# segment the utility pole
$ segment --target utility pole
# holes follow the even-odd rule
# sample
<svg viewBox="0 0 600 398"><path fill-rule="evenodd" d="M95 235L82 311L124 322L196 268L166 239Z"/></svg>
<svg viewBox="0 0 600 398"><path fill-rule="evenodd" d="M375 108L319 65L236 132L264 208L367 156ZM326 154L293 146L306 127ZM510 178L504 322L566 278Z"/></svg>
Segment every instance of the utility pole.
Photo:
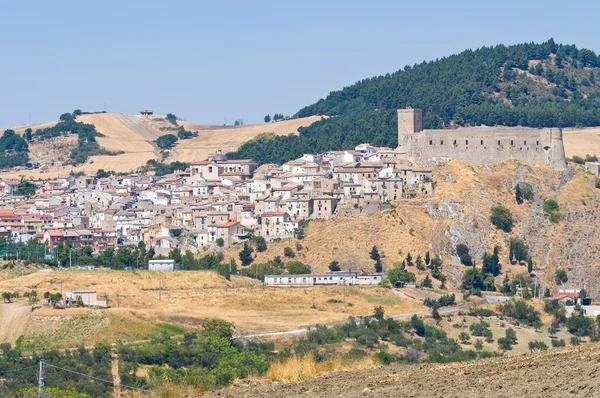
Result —
<svg viewBox="0 0 600 398"><path fill-rule="evenodd" d="M162 275L159 275L159 302L161 299L161 295L162 291L161 293L162 285Z"/></svg>
<svg viewBox="0 0 600 398"><path fill-rule="evenodd" d="M40 360L39 365L38 384L38 398L41 398L42 396L42 391L44 383L43 374L43 360Z"/></svg>
<svg viewBox="0 0 600 398"><path fill-rule="evenodd" d="M71 270L72 268L72 249L70 249L69 256L69 266Z"/></svg>
<svg viewBox="0 0 600 398"><path fill-rule="evenodd" d="M343 303L345 303L346 295L346 281L344 278L343 283Z"/></svg>

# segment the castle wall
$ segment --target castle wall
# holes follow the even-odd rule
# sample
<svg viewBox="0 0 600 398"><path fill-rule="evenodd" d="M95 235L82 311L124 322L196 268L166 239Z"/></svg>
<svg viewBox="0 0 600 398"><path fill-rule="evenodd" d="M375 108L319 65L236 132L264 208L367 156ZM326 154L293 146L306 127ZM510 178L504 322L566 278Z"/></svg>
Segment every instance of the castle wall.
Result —
<svg viewBox="0 0 600 398"><path fill-rule="evenodd" d="M476 165L495 164L510 160L514 160L534 164L546 165L558 170L566 168L566 160L562 138L562 130L558 128L548 128L540 129L521 127L468 127L455 129L435 130L420 130L415 129L410 133L410 120L409 116L403 117L406 113L417 111L408 109L398 113L399 125L399 147L407 151L407 158L419 164L428 165L444 160L457 159ZM401 132L400 123L404 126Z"/></svg>

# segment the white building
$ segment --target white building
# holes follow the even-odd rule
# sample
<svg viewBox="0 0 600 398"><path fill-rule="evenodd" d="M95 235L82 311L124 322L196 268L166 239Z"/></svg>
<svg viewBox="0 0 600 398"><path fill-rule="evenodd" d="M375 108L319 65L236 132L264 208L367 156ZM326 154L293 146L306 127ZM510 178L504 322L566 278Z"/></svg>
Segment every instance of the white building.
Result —
<svg viewBox="0 0 600 398"><path fill-rule="evenodd" d="M303 286L326 285L378 285L382 280L382 274L359 275L355 272L328 272L325 274L310 274L288 275L265 275L264 284L268 286Z"/></svg>
<svg viewBox="0 0 600 398"><path fill-rule="evenodd" d="M151 271L174 271L176 267L175 262L175 260L169 259L163 259L159 260L150 260L148 266L148 270Z"/></svg>

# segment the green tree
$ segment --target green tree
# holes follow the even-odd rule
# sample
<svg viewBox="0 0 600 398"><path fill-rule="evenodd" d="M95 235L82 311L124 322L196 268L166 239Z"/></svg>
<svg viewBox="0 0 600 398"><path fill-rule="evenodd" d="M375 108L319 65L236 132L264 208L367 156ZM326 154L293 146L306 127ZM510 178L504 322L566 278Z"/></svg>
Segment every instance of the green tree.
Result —
<svg viewBox="0 0 600 398"><path fill-rule="evenodd" d="M412 266L413 264L412 260L412 256L410 252L408 252L406 258L406 263L408 266Z"/></svg>
<svg viewBox="0 0 600 398"><path fill-rule="evenodd" d="M341 271L341 269L339 263L340 262L333 260L335 261L331 261L328 268L329 268L330 271L335 272Z"/></svg>
<svg viewBox="0 0 600 398"><path fill-rule="evenodd" d="M174 259L177 264L181 264L182 258L181 250L178 248L174 248L169 251L168 256L169 259ZM127 260L123 261L123 263L130 262L128 258Z"/></svg>
<svg viewBox="0 0 600 398"><path fill-rule="evenodd" d="M559 219L560 219L559 210L559 206L557 201L552 199L551 199L544 201L543 209L549 218L550 222L554 223L558 223Z"/></svg>
<svg viewBox="0 0 600 398"><path fill-rule="evenodd" d="M253 240L254 240L255 246L257 251L259 252L263 252L267 250L267 243L264 237L259 236L255 236Z"/></svg>
<svg viewBox="0 0 600 398"><path fill-rule="evenodd" d="M460 260L462 264L468 266L472 266L473 264L471 256L469 252L469 249L467 245L463 244L458 244L455 249L456 253Z"/></svg>
<svg viewBox="0 0 600 398"><path fill-rule="evenodd" d="M29 181L22 178L21 179L14 193L14 195L21 196L31 196L35 194L36 190L36 186L30 181Z"/></svg>
<svg viewBox="0 0 600 398"><path fill-rule="evenodd" d="M429 267L431 260L430 254L429 251L427 251L425 257L425 263L427 267Z"/></svg>
<svg viewBox="0 0 600 398"><path fill-rule="evenodd" d="M293 258L295 257L295 253L291 247L285 247L284 250L284 256L289 258Z"/></svg>
<svg viewBox="0 0 600 398"><path fill-rule="evenodd" d="M555 279L557 284L563 284L567 282L568 280L568 276L565 270L561 269L560 269L555 272Z"/></svg>
<svg viewBox="0 0 600 398"><path fill-rule="evenodd" d="M511 212L503 206L499 205L492 208L491 213L490 219L491 223L497 227L497 228L502 230L506 232L510 232L513 225L513 221Z"/></svg>
<svg viewBox="0 0 600 398"><path fill-rule="evenodd" d="M533 262L531 257L529 257L528 262L527 269L528 267L528 273L531 274L533 270Z"/></svg>
<svg viewBox="0 0 600 398"><path fill-rule="evenodd" d="M371 259L374 261L379 261L381 258L381 256L377 247L375 246L373 246L369 254Z"/></svg>
<svg viewBox="0 0 600 398"><path fill-rule="evenodd" d="M241 262L242 266L246 266L250 265L253 261L252 254L253 250L248 244L248 242L244 242L244 246L242 250L239 253L239 258Z"/></svg>
<svg viewBox="0 0 600 398"><path fill-rule="evenodd" d="M515 191L516 203L518 204L522 204L523 202L523 196L521 192L521 190L519 184L517 184L516 187Z"/></svg>
<svg viewBox="0 0 600 398"><path fill-rule="evenodd" d="M269 123L271 122L271 118L270 114L267 114L264 118L264 123Z"/></svg>
<svg viewBox="0 0 600 398"><path fill-rule="evenodd" d="M220 237L215 240L215 241L218 247L224 247L225 242L223 238L221 237Z"/></svg>
<svg viewBox="0 0 600 398"><path fill-rule="evenodd" d="M289 274L310 274L312 270L311 271L311 267L299 261L295 260L291 261L290 261L286 264L286 268Z"/></svg>
<svg viewBox="0 0 600 398"><path fill-rule="evenodd" d="M433 287L431 277L430 279L429 275L426 275L426 276L422 283L422 286L426 288L431 288Z"/></svg>

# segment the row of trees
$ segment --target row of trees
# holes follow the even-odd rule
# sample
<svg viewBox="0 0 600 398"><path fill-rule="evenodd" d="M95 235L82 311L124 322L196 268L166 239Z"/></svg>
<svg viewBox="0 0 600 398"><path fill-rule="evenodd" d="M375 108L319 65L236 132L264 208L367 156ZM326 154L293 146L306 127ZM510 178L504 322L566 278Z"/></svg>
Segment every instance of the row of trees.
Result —
<svg viewBox="0 0 600 398"><path fill-rule="evenodd" d="M264 121L265 123L269 123L272 121L276 122L279 121L284 120L285 118L283 114L275 113L272 118L270 114L268 114L264 117Z"/></svg>

